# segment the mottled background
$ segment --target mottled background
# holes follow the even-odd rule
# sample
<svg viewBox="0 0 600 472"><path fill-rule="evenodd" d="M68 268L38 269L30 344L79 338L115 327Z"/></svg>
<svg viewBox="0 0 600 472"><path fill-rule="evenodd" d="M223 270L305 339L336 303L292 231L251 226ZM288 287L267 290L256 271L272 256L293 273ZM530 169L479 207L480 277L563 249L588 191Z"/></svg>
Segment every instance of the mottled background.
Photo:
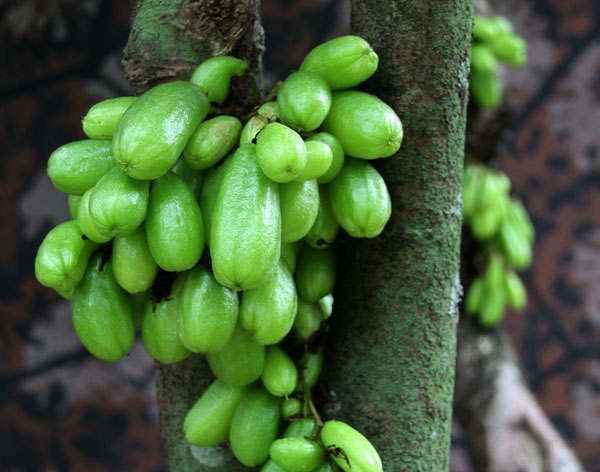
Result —
<svg viewBox="0 0 600 472"><path fill-rule="evenodd" d="M54 190L44 172L49 152L65 142L81 138L80 118L94 101L129 92L120 68L120 53L126 41L130 14L130 2L119 0L0 0L0 216L0 466L1 471L79 470L156 471L165 468L159 440L154 402L154 366L139 344L125 360L111 366L94 360L82 349L72 329L68 304L36 283L32 271L35 250L46 232L67 217L66 198ZM530 44L530 65L507 75L509 106L514 110L498 150L498 165L510 174L516 191L531 211L538 234L534 267L526 276L531 301L525 313L507 318L530 385L548 415L591 472L600 471L600 339L600 101L600 2L589 0L509 0L500 7ZM347 3L326 0L263 1L268 46L266 64L271 81L295 67L310 46L347 29ZM471 471L458 439L453 456L454 471Z"/></svg>

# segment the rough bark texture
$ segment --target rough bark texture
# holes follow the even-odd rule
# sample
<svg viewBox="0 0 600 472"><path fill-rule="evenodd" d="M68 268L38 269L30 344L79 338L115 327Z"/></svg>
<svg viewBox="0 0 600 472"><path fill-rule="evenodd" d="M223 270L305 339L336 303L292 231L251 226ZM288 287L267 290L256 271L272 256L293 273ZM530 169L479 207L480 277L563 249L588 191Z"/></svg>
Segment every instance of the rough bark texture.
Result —
<svg viewBox="0 0 600 472"><path fill-rule="evenodd" d="M469 60L468 55L472 18L472 2L468 0L423 0L399 1L354 0L352 4L352 29L371 43L380 57L380 69L367 86L396 110L405 126L405 138L398 156L375 163L386 179L393 201L393 215L380 238L342 244L340 276L336 291L336 305L326 362L326 384L335 400L329 402L326 414L347 420L371 437L382 457L385 471L447 470L454 380L457 304L461 290L459 280L459 250L461 231L461 192Z"/></svg>
<svg viewBox="0 0 600 472"><path fill-rule="evenodd" d="M260 20L260 0L139 0L129 40L124 52L123 63L127 77L137 91L141 92L161 80L188 79L194 67L207 57L220 54L231 54L247 60L249 64L249 72L243 78L232 80L232 90L229 102L234 106L223 110L241 116L258 104L261 95L262 55L264 48L264 35ZM157 385L157 397L160 414L160 429L168 458L169 470L176 472L199 471L239 471L244 470L225 447L206 450L191 448L185 440L182 429L183 419L189 408L208 384L212 377L204 360L199 356L194 356L189 360L180 364L159 366Z"/></svg>

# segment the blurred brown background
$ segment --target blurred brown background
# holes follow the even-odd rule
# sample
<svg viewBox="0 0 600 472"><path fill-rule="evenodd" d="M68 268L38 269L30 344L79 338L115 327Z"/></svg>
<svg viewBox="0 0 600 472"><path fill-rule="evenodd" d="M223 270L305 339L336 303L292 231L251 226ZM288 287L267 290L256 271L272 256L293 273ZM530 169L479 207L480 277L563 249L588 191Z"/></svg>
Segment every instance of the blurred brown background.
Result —
<svg viewBox="0 0 600 472"><path fill-rule="evenodd" d="M47 230L68 217L65 197L53 189L44 172L49 152L65 142L81 138L80 119L91 104L100 99L129 93L120 68L120 53L127 39L131 2L120 0L0 0L0 214L3 219L0 232L0 470L14 471L69 470L164 471L164 460L158 437L153 385L154 366L139 344L124 361L111 366L94 360L82 349L70 325L68 305L36 282L32 273L34 252ZM508 105L512 113L498 150L498 165L512 177L514 189L530 209L538 234L534 266L526 276L531 301L524 314L508 316L507 323L516 344L529 385L556 426L591 472L600 470L600 310L600 2L592 0L508 0L498 13L508 15L531 48L528 67L506 74ZM275 80L297 66L310 46L348 30L348 3L329 0L280 1L264 0L264 21L267 34L266 64L269 80ZM453 457L453 471L472 471L463 451L467 441L457 432Z"/></svg>

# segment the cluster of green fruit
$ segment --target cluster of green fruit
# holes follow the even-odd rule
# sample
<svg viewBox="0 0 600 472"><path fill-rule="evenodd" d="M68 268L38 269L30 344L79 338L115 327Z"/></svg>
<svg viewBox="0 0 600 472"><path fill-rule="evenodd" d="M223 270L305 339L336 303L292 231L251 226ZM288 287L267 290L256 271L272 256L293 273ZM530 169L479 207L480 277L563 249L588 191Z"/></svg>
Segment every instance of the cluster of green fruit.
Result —
<svg viewBox="0 0 600 472"><path fill-rule="evenodd" d="M512 25L509 20L503 17L490 17L476 16L473 31L474 42L471 49L471 68L470 91L473 98L480 107L492 109L498 107L502 100L502 83L498 73L499 64L503 63L513 67L521 67L527 62L527 49L525 41L513 32Z"/></svg>
<svg viewBox="0 0 600 472"><path fill-rule="evenodd" d="M83 130L90 139L63 145L49 157L48 174L55 187L67 194L72 218L49 231L37 253L35 265L37 280L72 301L74 328L86 348L96 357L114 363L131 349L139 322L146 351L160 363L181 362L193 353L205 354L216 380L202 395L185 418L184 433L189 442L200 447L213 447L227 440L236 458L247 467L259 466L271 457L262 470L296 472L341 469L356 472L381 472L382 464L373 446L358 431L339 421L320 422L310 395L323 365L322 348L314 341L323 321L332 314L336 264L333 244L340 226L352 237L371 238L380 234L391 215L391 200L384 180L368 160L395 155L403 139L402 125L396 113L376 96L350 89L375 74L379 58L367 42L356 36L342 36L315 47L306 57L300 68L278 86L276 100L262 104L244 126L236 116L216 115L214 107L227 99L232 78L246 72L246 62L230 56L212 57L197 67L189 82L177 81L156 85L141 96L110 99L94 105L83 119ZM277 439L281 417L293 420L283 438ZM203 257L205 244L211 253Z"/></svg>
<svg viewBox="0 0 600 472"><path fill-rule="evenodd" d="M486 327L492 327L501 320L506 306L522 311L526 303L526 290L515 270L523 270L531 266L533 245L535 236L534 228L527 212L520 201L510 196L510 180L504 173L487 168L481 165L470 165L465 170L463 188L463 209L464 221L469 227L474 238L481 243L486 267L483 275L474 279L468 290L465 305L466 313L478 316L479 322Z"/></svg>

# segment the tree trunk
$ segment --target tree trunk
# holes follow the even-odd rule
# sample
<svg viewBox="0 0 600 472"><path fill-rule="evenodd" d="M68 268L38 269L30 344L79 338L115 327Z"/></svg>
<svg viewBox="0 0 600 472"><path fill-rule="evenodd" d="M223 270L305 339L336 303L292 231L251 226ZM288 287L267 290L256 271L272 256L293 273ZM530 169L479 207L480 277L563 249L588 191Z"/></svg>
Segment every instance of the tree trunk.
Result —
<svg viewBox="0 0 600 472"><path fill-rule="evenodd" d="M471 0L415 0L409 1L353 0L352 29L371 43L380 57L380 69L366 86L393 107L401 118L405 128L405 139L397 157L375 162L389 186L393 204L392 217L382 235L375 239L341 243L340 279L336 289L336 305L326 359L326 384L335 400L329 402L326 414L340 417L355 425L373 440L382 457L385 471L447 470L454 382L457 305L461 292L459 277L459 252L462 220L461 195L472 12Z"/></svg>

